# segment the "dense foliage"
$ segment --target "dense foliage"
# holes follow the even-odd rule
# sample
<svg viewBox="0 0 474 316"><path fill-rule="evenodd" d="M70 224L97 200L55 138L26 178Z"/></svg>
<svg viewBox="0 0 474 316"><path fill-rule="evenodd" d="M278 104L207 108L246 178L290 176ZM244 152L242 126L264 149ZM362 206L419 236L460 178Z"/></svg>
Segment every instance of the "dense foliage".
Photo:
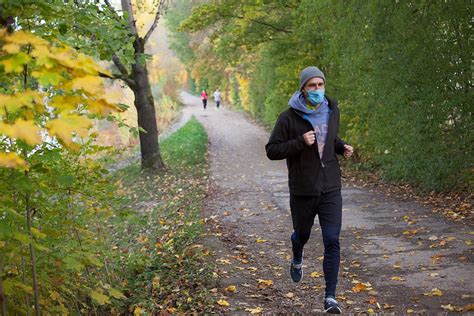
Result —
<svg viewBox="0 0 474 316"><path fill-rule="evenodd" d="M342 112L342 136L355 147L358 157L366 166L380 167L387 179L407 182L422 190L469 189L472 184L473 140L471 57L469 39L472 28L468 1L433 2L429 1L321 1L306 0L275 1L189 1L176 0L168 18L168 25L173 33L174 46L196 83L196 89L221 87L229 101L243 108L271 127L280 112L286 108L288 99L298 86L299 72L308 65L317 65L326 73L328 94L338 99Z"/></svg>

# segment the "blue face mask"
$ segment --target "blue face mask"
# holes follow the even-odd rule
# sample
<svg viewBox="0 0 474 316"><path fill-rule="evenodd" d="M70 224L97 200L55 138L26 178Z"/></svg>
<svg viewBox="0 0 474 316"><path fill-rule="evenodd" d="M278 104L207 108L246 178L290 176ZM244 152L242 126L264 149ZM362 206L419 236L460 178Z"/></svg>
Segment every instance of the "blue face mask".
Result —
<svg viewBox="0 0 474 316"><path fill-rule="evenodd" d="M324 96L325 90L309 90L311 91L307 91L307 99L311 104L315 105L319 104L324 101Z"/></svg>

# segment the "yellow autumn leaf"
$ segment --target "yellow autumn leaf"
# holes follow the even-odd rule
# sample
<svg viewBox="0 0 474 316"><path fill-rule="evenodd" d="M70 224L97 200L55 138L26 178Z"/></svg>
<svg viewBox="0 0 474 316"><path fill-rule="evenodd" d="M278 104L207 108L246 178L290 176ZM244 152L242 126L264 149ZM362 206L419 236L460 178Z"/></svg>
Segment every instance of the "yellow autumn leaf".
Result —
<svg viewBox="0 0 474 316"><path fill-rule="evenodd" d="M139 307L136 307L133 312L133 315L136 316L141 316L144 312L144 310Z"/></svg>
<svg viewBox="0 0 474 316"><path fill-rule="evenodd" d="M107 102L105 99L91 100L91 99L87 101L88 107L87 105L87 109L91 112L102 116L105 116L114 111L117 109L115 105Z"/></svg>
<svg viewBox="0 0 474 316"><path fill-rule="evenodd" d="M390 278L391 280L396 281L403 281L404 279L402 277L398 276L394 276Z"/></svg>
<svg viewBox="0 0 474 316"><path fill-rule="evenodd" d="M55 108L59 110L59 112L62 112L74 110L80 105L85 103L85 99L80 96L76 95L72 96L68 95L57 95L53 97L49 103L50 106Z"/></svg>
<svg viewBox="0 0 474 316"><path fill-rule="evenodd" d="M231 305L225 300L223 299L221 299L217 301L217 304L221 306L225 306L226 307Z"/></svg>
<svg viewBox="0 0 474 316"><path fill-rule="evenodd" d="M111 73L105 69L101 68L92 58L84 54L80 53L76 55L75 66L78 70L84 74L97 76L99 72L107 75L112 77Z"/></svg>
<svg viewBox="0 0 474 316"><path fill-rule="evenodd" d="M67 46L62 46L64 47L50 47L50 51L51 53L49 57L57 63L68 69L71 71L75 69L76 67L76 63L74 59L73 60L74 54L74 53L73 49Z"/></svg>
<svg viewBox="0 0 474 316"><path fill-rule="evenodd" d="M256 239L256 242L259 243L263 243L268 241L269 240L261 239Z"/></svg>
<svg viewBox="0 0 474 316"><path fill-rule="evenodd" d="M30 56L22 52L20 52L16 54L11 56L10 58L0 61L0 65L1 63L4 67L4 71L7 73L11 73L14 72L18 73L22 71L23 71L23 66L29 62L30 62L31 58Z"/></svg>
<svg viewBox="0 0 474 316"><path fill-rule="evenodd" d="M92 126L92 122L88 118L84 117L74 114L65 114L58 118L50 121L46 124L46 128L48 129L50 134L57 137L65 146L72 149L76 149L78 145L73 142L74 133L81 137L85 137L88 133L88 129Z"/></svg>
<svg viewBox="0 0 474 316"><path fill-rule="evenodd" d="M21 48L21 46L15 43L9 43L4 45L3 44L3 48L2 46L1 49L10 54L15 54L19 52Z"/></svg>
<svg viewBox="0 0 474 316"><path fill-rule="evenodd" d="M73 89L78 90L82 90L92 95L100 95L104 93L103 85L103 81L100 77L88 75L86 76L73 79L71 83L70 83Z"/></svg>
<svg viewBox="0 0 474 316"><path fill-rule="evenodd" d="M0 94L0 115L5 115L6 110L9 114L15 113L24 108L35 109L40 112L43 110L42 105L43 100L43 95L38 92L30 90L26 90L26 91L12 95Z"/></svg>
<svg viewBox="0 0 474 316"><path fill-rule="evenodd" d="M23 140L28 144L32 146L43 143L39 134L40 128L32 121L28 121L20 119L11 124L5 124L0 121L0 133L14 139L19 139Z"/></svg>
<svg viewBox="0 0 474 316"><path fill-rule="evenodd" d="M258 288L263 289L264 289L273 285L273 281L272 280L258 279L257 278L258 284Z"/></svg>
<svg viewBox="0 0 474 316"><path fill-rule="evenodd" d="M442 291L437 288L434 288L430 291L432 292L424 293L425 296L441 296L443 295Z"/></svg>
<svg viewBox="0 0 474 316"><path fill-rule="evenodd" d="M310 275L310 277L314 278L318 278L322 276L322 274L318 272L312 272Z"/></svg>
<svg viewBox="0 0 474 316"><path fill-rule="evenodd" d="M259 307L255 307L257 308L245 308L245 311L250 312L252 314L258 314L263 312L263 308Z"/></svg>
<svg viewBox="0 0 474 316"><path fill-rule="evenodd" d="M36 58L35 59L36 65L45 67L46 69L50 69L56 65L56 62L51 58L53 57L48 47L43 45L41 45L33 48L31 55Z"/></svg>
<svg viewBox="0 0 474 316"><path fill-rule="evenodd" d="M21 31L16 31L3 38L6 42L13 43L21 45L31 44L34 46L47 44L47 41L46 41L35 35L29 32Z"/></svg>
<svg viewBox="0 0 474 316"><path fill-rule="evenodd" d="M160 286L160 282L161 280L159 276L155 276L152 280L152 285L154 289L158 288Z"/></svg>
<svg viewBox="0 0 474 316"><path fill-rule="evenodd" d="M15 153L4 153L0 152L0 167L9 168L14 168L18 169L27 170L29 166L27 162L21 158Z"/></svg>
<svg viewBox="0 0 474 316"><path fill-rule="evenodd" d="M227 287L226 286L225 291L230 292L235 292L236 290L236 286L232 285L231 285Z"/></svg>

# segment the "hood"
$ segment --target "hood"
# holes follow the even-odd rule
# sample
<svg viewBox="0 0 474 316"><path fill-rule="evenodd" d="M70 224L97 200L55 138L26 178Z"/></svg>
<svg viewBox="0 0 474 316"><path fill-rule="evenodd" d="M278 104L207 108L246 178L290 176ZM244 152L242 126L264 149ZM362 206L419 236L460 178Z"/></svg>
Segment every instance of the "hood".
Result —
<svg viewBox="0 0 474 316"><path fill-rule="evenodd" d="M288 103L288 105L292 108L305 114L310 114L312 113L316 111L307 108L306 105L306 101L302 92L300 91L296 91L290 99Z"/></svg>

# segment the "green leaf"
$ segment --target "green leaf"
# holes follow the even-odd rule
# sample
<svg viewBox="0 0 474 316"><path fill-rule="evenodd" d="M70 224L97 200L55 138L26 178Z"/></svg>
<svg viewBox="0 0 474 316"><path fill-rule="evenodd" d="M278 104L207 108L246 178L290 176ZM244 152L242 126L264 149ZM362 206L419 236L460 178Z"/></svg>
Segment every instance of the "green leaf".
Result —
<svg viewBox="0 0 474 316"><path fill-rule="evenodd" d="M84 266L81 262L77 261L74 257L67 257L61 260L65 263L65 265L66 269L71 270L78 272L80 272L84 267Z"/></svg>
<svg viewBox="0 0 474 316"><path fill-rule="evenodd" d="M99 289L91 291L90 295L92 299L98 303L99 305L110 304L110 298L106 295L104 295L101 289Z"/></svg>
<svg viewBox="0 0 474 316"><path fill-rule="evenodd" d="M113 288L112 287L109 291L109 294L113 297L117 299L126 299L126 296L120 291Z"/></svg>
<svg viewBox="0 0 474 316"><path fill-rule="evenodd" d="M15 232L13 235L14 239L15 239L19 241L23 244L29 244L30 240L29 235L18 232Z"/></svg>

